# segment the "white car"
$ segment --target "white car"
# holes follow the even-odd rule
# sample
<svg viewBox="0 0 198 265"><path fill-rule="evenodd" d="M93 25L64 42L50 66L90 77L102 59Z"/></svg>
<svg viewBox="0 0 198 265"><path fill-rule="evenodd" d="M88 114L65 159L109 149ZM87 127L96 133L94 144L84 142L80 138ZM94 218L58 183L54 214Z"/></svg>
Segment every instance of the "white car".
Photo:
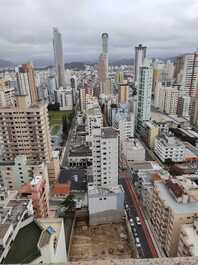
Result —
<svg viewBox="0 0 198 265"><path fill-rule="evenodd" d="M141 247L141 244L140 243L136 243L136 247Z"/></svg>
<svg viewBox="0 0 198 265"><path fill-rule="evenodd" d="M129 220L132 227L134 226L134 224L133 219L131 219Z"/></svg>
<svg viewBox="0 0 198 265"><path fill-rule="evenodd" d="M138 217L136 217L136 223L139 225L141 225L140 218Z"/></svg>
<svg viewBox="0 0 198 265"><path fill-rule="evenodd" d="M128 204L126 204L125 207L127 210L129 208Z"/></svg>
<svg viewBox="0 0 198 265"><path fill-rule="evenodd" d="M140 241L138 237L135 238L136 243L140 243Z"/></svg>

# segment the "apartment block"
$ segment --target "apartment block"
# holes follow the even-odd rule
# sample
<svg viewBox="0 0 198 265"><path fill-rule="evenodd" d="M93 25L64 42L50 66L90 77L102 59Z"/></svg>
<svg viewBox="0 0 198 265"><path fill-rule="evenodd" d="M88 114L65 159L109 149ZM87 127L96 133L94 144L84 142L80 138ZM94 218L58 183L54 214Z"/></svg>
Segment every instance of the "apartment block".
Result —
<svg viewBox="0 0 198 265"><path fill-rule="evenodd" d="M103 118L100 108L99 103L98 106L94 108L89 108L86 112L86 131L87 131L89 136L91 137L92 136L92 132L94 128L101 128L103 125Z"/></svg>
<svg viewBox="0 0 198 265"><path fill-rule="evenodd" d="M152 210L150 214L151 221L155 232L155 236L161 248L163 249L167 256L176 256L177 254L179 241L180 231L183 224L191 224L193 223L198 211L198 203L197 196L196 199L188 192L191 188L187 185L181 185L182 181L171 179L167 181L159 181L154 183L154 188L153 192L151 208ZM197 193L198 189L196 183L192 184Z"/></svg>
<svg viewBox="0 0 198 265"><path fill-rule="evenodd" d="M149 121L151 118L151 102L152 86L153 74L153 70L151 65L149 61L147 62L145 62L144 66L140 67L139 73L139 77L137 93L138 94L137 109L137 131L140 131L142 128L143 124L145 121Z"/></svg>
<svg viewBox="0 0 198 265"><path fill-rule="evenodd" d="M0 185L6 187L10 190L19 190L21 186L25 183L30 182L33 178L33 177L37 175L41 175L46 181L48 184L48 168L46 163L44 162L36 162L32 163L31 161L28 161L26 156L24 155L18 155L20 156L16 156L14 161L6 162L0 162Z"/></svg>
<svg viewBox="0 0 198 265"><path fill-rule="evenodd" d="M11 245L11 244L15 239L20 229L31 223L33 220L33 212L32 203L30 199L18 199L16 198L17 194L17 192L13 191L12 192L5 189L1 187L0 190L0 231L1 231L0 236L0 263L5 263L5 260L9 252ZM16 263L16 260L13 260L13 261L9 263ZM21 241L23 245L23 240ZM28 237L28 235L25 236Z"/></svg>
<svg viewBox="0 0 198 265"><path fill-rule="evenodd" d="M6 81L4 80L0 80L0 107L10 106L14 106L15 102L15 89L14 87L10 87Z"/></svg>
<svg viewBox="0 0 198 265"><path fill-rule="evenodd" d="M21 186L19 191L21 198L28 198L32 200L33 209L35 218L43 218L48 217L49 211L48 191L48 184L45 179L41 176L36 176L28 183L26 183Z"/></svg>
<svg viewBox="0 0 198 265"><path fill-rule="evenodd" d="M181 256L198 256L198 220L197 222L196 218L192 224L185 224L181 226L181 228L178 246L177 256L183 257Z"/></svg>
<svg viewBox="0 0 198 265"><path fill-rule="evenodd" d="M1 161L13 161L17 155L26 155L28 160L35 161L50 161L52 157L51 141L50 134L47 105L45 104L37 103L37 105L33 105L29 106L24 105L24 96L19 96L21 97L17 97L18 103L17 107L0 108L1 135L3 147L3 151L1 155Z"/></svg>
<svg viewBox="0 0 198 265"><path fill-rule="evenodd" d="M106 128L101 128L93 129L92 134L92 145L93 167L93 185L96 186L107 188L107 189L118 185L118 131L115 129L111 127L104 127Z"/></svg>
<svg viewBox="0 0 198 265"><path fill-rule="evenodd" d="M156 138L155 142L154 151L158 157L159 157L162 162L167 162L165 161L170 160L174 162L180 162L184 161L185 149L185 145L179 140L173 136L171 135L163 135L157 138Z"/></svg>
<svg viewBox="0 0 198 265"><path fill-rule="evenodd" d="M125 79L125 82L119 84L118 87L118 100L120 104L127 103L129 98L129 87L127 82Z"/></svg>
<svg viewBox="0 0 198 265"><path fill-rule="evenodd" d="M145 159L145 150L143 146L138 139L134 138L128 138L124 140L122 146L122 152L127 160L130 161L144 161Z"/></svg>
<svg viewBox="0 0 198 265"><path fill-rule="evenodd" d="M118 185L118 136L119 134L117 130L111 127L106 127L102 128L93 129L92 134L92 172L93 180L88 183L88 198L89 216L89 220L91 225L98 224L113 222L119 222L123 216L124 202L124 191L122 186Z"/></svg>
<svg viewBox="0 0 198 265"><path fill-rule="evenodd" d="M158 125L156 123L152 122L148 122L150 121L146 122L145 121L144 128L144 140L152 150L153 148L154 150L155 142L156 137L158 137L160 133L160 129Z"/></svg>

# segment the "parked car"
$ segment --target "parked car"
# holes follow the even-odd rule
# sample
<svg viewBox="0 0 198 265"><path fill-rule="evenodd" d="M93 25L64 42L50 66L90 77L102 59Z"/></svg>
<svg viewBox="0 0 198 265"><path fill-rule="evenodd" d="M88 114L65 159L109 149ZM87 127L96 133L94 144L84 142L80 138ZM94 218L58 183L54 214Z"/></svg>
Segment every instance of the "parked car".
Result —
<svg viewBox="0 0 198 265"><path fill-rule="evenodd" d="M140 218L138 217L136 217L136 223L139 225L141 225Z"/></svg>

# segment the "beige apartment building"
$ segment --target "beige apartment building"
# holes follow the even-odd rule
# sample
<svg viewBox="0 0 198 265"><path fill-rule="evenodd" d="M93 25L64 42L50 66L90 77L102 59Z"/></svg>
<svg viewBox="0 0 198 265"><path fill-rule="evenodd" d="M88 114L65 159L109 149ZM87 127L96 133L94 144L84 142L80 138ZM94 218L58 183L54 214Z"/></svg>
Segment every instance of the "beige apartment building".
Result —
<svg viewBox="0 0 198 265"><path fill-rule="evenodd" d="M13 161L17 155L26 155L28 159L32 161L50 161L52 157L52 152L50 132L49 126L47 105L39 103L35 105L28 106L24 105L24 96L18 96L17 99L18 103L18 107L10 107L0 108L1 135L3 146L2 161Z"/></svg>
<svg viewBox="0 0 198 265"><path fill-rule="evenodd" d="M178 246L178 249L177 256L198 256L198 220L197 220L192 224L188 224L182 225L180 235Z"/></svg>
<svg viewBox="0 0 198 265"><path fill-rule="evenodd" d="M165 182L159 181L154 183L154 187L151 206L152 211L149 213L155 234L155 236L161 248L163 249L167 256L176 256L178 248L180 233L181 228L183 224L192 224L198 213L198 201L195 195L198 191L198 186L192 183L189 186L183 182L178 180L170 179ZM188 193L191 189L197 190L192 194Z"/></svg>
<svg viewBox="0 0 198 265"><path fill-rule="evenodd" d="M119 83L118 90L118 94L119 92L118 96L119 98L118 97L119 103L123 104L121 103L127 103L128 101L129 88L128 84L126 80L124 80L124 82L120 84Z"/></svg>
<svg viewBox="0 0 198 265"><path fill-rule="evenodd" d="M47 105L43 102L39 101L36 84L35 81L33 68L31 64L26 64L18 68L16 72L17 83L16 106L10 106L0 107L0 140L1 148L0 161L4 162L5 164L15 160L16 156L25 156L30 163L34 165L39 163L46 162L48 167L48 172L50 181L54 182L60 172L59 159L54 157L52 150Z"/></svg>

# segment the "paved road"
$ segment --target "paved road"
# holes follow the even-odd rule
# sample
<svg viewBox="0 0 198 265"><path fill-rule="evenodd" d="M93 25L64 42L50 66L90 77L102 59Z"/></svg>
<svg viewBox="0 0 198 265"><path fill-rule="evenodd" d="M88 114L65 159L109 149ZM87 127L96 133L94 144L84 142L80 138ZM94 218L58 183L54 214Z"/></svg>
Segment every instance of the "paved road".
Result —
<svg viewBox="0 0 198 265"><path fill-rule="evenodd" d="M64 155L63 153L63 158L61 162L61 166L63 167L67 167L68 165L68 157L70 145L71 139L72 136L76 125L76 114L78 107L78 102L77 102L75 107L74 118L73 117L71 128L70 128L66 143L66 144L63 149Z"/></svg>
<svg viewBox="0 0 198 265"><path fill-rule="evenodd" d="M158 257L158 256L153 243L144 219L143 213L136 195L132 184L129 178L127 169L120 174L121 176L119 181L122 185L125 191L125 197L126 203L128 206L127 212L129 221L131 219L132 219L134 224L135 225L131 227L134 238L138 237L140 241L141 247L137 247L138 252L140 257L143 258L149 258ZM136 217L139 217L141 224L137 224Z"/></svg>

